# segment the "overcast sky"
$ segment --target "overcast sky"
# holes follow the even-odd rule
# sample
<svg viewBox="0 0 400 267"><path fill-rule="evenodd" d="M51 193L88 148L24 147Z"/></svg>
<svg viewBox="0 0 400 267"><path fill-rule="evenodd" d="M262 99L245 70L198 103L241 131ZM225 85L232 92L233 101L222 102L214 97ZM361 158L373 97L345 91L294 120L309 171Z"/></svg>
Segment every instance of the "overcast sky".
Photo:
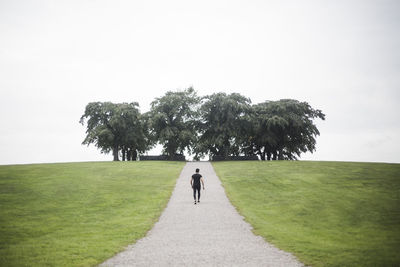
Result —
<svg viewBox="0 0 400 267"><path fill-rule="evenodd" d="M317 152L303 155L302 159L313 160L400 162L400 51L400 1L379 0L285 1L251 0L241 1L229 0L191 1L185 0L97 1L39 1L0 0L0 164L84 161L111 160L113 155L102 155L94 146L81 146L86 128L78 123L87 103L94 101L139 102L142 113L148 111L150 102L167 91L194 87L200 96L215 92L240 93L250 98L253 103L290 98L308 102L313 108L322 110L326 115L326 120L316 122L321 133L317 140Z"/></svg>

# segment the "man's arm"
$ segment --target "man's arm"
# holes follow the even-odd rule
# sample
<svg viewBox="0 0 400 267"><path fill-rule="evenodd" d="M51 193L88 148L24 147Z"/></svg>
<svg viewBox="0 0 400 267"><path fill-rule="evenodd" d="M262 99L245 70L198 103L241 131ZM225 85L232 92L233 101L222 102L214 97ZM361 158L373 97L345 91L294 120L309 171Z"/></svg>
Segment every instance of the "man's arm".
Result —
<svg viewBox="0 0 400 267"><path fill-rule="evenodd" d="M193 189L193 176L190 181L191 186Z"/></svg>
<svg viewBox="0 0 400 267"><path fill-rule="evenodd" d="M203 178L201 178L201 182L203 186L203 190L205 190Z"/></svg>

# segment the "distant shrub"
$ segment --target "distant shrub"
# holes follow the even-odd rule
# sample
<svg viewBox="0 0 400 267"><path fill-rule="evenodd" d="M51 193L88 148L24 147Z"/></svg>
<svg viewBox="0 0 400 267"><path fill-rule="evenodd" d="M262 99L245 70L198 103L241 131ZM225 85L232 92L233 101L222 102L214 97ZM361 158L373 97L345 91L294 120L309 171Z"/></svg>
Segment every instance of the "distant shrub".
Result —
<svg viewBox="0 0 400 267"><path fill-rule="evenodd" d="M253 156L226 156L228 157L222 156L214 156L210 159L213 161L236 161L253 160L259 160L257 156L255 155L251 155Z"/></svg>
<svg viewBox="0 0 400 267"><path fill-rule="evenodd" d="M175 155L171 156L165 155L140 155L140 160L154 160L161 161L165 160L180 161L186 161L185 156L183 155Z"/></svg>

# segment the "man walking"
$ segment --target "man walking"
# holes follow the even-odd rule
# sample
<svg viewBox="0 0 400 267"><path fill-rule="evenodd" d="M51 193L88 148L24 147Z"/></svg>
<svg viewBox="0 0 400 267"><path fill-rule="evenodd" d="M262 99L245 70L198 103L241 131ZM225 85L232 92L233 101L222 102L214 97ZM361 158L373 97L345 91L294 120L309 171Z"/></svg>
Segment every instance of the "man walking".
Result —
<svg viewBox="0 0 400 267"><path fill-rule="evenodd" d="M201 174L199 174L199 170L197 167L196 172L196 173L192 175L191 183L192 189L193 187L194 204L200 203L200 197L201 185L202 183L203 187L203 190L205 190L204 183L203 179ZM197 196L197 203L196 200L196 191L197 191L198 198ZM201 184L199 183L201 182Z"/></svg>

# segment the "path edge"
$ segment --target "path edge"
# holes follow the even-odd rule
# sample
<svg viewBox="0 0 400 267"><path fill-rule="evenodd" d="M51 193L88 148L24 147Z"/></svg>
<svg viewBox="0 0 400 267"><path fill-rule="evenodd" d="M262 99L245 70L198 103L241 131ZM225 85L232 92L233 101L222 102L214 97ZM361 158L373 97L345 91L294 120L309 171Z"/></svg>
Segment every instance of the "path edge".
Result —
<svg viewBox="0 0 400 267"><path fill-rule="evenodd" d="M134 242L130 243L122 248L110 257L109 257L96 265L94 265L98 267L102 266L106 266L108 265L104 265L107 261L113 258L117 255L127 250L132 247L141 240L147 237L153 229L158 222L159 222L161 217L165 211L169 204L171 200L171 198L175 190L178 181L184 169L188 162L186 161L178 175L175 180L175 182L170 193L168 197L168 200L165 204L160 213L158 217L154 219L154 222L148 230L139 238Z"/></svg>

